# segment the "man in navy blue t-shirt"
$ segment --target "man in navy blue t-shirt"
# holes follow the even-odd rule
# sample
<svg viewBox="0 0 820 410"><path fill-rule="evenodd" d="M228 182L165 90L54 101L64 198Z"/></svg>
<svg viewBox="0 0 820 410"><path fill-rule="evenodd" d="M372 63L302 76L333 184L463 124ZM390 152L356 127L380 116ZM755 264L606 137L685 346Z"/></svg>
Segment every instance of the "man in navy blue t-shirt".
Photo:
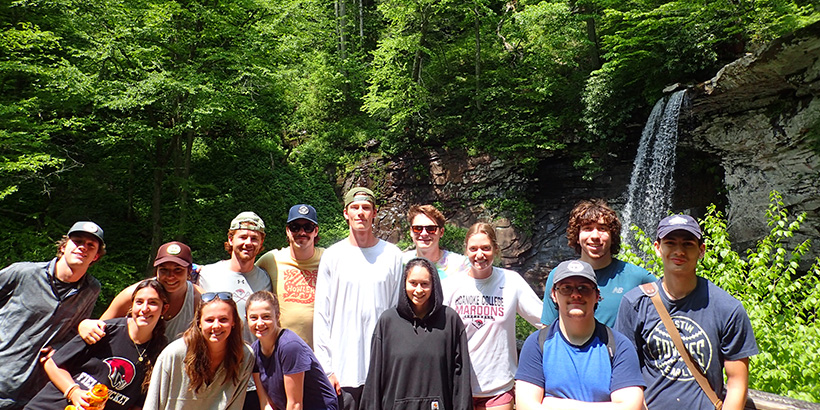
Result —
<svg viewBox="0 0 820 410"><path fill-rule="evenodd" d="M665 274L656 284L661 301L668 312L693 360L703 369L710 386L724 402L723 409L739 410L744 408L749 374L749 357L758 353L751 324L743 305L736 299L706 279L696 275L696 268L705 251L702 230L697 222L689 215L672 215L660 220L654 245L657 256L662 259ZM651 299L640 289L634 289L623 296L615 328L622 333L636 346L641 362L641 370L647 383L646 400L649 409L708 409L714 406L697 382L678 352ZM724 388L724 369L726 374L725 397L722 392Z"/></svg>
<svg viewBox="0 0 820 410"><path fill-rule="evenodd" d="M554 272L555 284L549 291L549 296L558 313L558 319L547 328L535 332L527 338L521 352L515 385L516 405L519 410L538 410L542 408L591 408L590 403L611 403L619 409L630 410L642 410L644 381L641 375L637 354L628 339L595 319L594 315L600 296L595 272L589 263L578 260L561 262Z"/></svg>

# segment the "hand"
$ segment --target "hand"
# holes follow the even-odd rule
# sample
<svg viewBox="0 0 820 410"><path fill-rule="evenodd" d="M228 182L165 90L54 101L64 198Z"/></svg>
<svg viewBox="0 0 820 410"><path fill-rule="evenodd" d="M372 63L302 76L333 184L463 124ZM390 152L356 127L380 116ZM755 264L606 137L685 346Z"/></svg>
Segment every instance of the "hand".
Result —
<svg viewBox="0 0 820 410"><path fill-rule="evenodd" d="M85 343L90 344L88 345L94 344L106 335L105 329L106 325L103 320L86 319L81 322L78 327L78 333Z"/></svg>
<svg viewBox="0 0 820 410"><path fill-rule="evenodd" d="M81 388L74 388L66 398L78 409L86 409L89 407L89 403L85 400L90 392L86 390L82 390Z"/></svg>
<svg viewBox="0 0 820 410"><path fill-rule="evenodd" d="M40 350L40 356L39 360L41 364L45 363L54 353L54 349L50 346L46 346Z"/></svg>
<svg viewBox="0 0 820 410"><path fill-rule="evenodd" d="M339 382L334 373L331 373L328 377L332 387L333 387L337 394L337 395L341 395L342 393L341 387Z"/></svg>

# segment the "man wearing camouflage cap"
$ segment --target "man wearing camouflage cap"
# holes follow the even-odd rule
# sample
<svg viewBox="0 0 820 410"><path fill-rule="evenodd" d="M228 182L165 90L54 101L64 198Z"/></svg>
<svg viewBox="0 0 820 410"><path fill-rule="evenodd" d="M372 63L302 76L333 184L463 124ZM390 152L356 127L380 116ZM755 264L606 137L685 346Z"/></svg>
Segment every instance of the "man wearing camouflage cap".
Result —
<svg viewBox="0 0 820 410"><path fill-rule="evenodd" d="M353 187L344 197L344 216L349 226L349 236L328 248L324 253L320 262L317 280L314 313L314 348L317 358L339 396L341 410L354 410L358 408L369 366L372 335L380 315L386 310L397 305L399 284L402 276L402 254L398 247L375 236L373 228L377 213L375 195L371 190L363 187Z"/></svg>
<svg viewBox="0 0 820 410"><path fill-rule="evenodd" d="M255 265L256 256L262 251L265 237L265 225L262 219L253 212L247 211L239 214L231 222L228 234L228 239L224 246L226 251L230 252L230 259L203 266L199 275L198 284L205 292L230 292L243 322L241 327L244 340L250 344L256 339L244 323L246 315L246 301L252 293L262 290L271 290L271 283L270 278L266 272Z"/></svg>
<svg viewBox="0 0 820 410"><path fill-rule="evenodd" d="M96 302L101 286L96 279L86 274L89 267L106 253L103 230L94 222L81 221L75 223L56 245L58 249L56 258L46 262L19 262L0 270L0 409L18 409L23 407L48 381L41 364L41 355L46 355L76 335L77 326L81 320L88 318Z"/></svg>

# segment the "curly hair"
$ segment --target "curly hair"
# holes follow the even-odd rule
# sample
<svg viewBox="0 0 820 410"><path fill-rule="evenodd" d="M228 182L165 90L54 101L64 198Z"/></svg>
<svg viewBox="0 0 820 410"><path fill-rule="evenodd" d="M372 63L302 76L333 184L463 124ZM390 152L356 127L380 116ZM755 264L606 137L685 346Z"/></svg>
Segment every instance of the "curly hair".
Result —
<svg viewBox="0 0 820 410"><path fill-rule="evenodd" d="M579 235L582 227L587 224L602 222L610 234L611 242L610 253L614 255L620 253L621 239L620 234L622 225L616 214L603 199L593 199L589 200L583 200L576 204L570 213L566 234L568 242L568 246L572 248L579 254L581 253L581 247L579 243Z"/></svg>
<svg viewBox="0 0 820 410"><path fill-rule="evenodd" d="M165 332L166 326L165 320L161 318L156 324L152 332L152 335L146 350L145 376L141 385L141 392L146 393L148 389L155 361L168 342ZM131 300L132 306L138 292L145 288L151 288L155 290L163 303L163 307L169 305L170 297L167 291L161 283L155 279L147 279L138 283L132 294ZM131 310L129 310L129 315L131 314Z"/></svg>
<svg viewBox="0 0 820 410"><path fill-rule="evenodd" d="M277 329L281 329L280 318L280 311L279 302L277 296L272 292L262 290L264 291L258 291L254 293L247 299L246 304L246 313L252 304L252 303L261 302L265 302L269 304L275 316L274 322Z"/></svg>
<svg viewBox="0 0 820 410"><path fill-rule="evenodd" d="M423 214L435 222L437 226L444 227L446 220L442 212L432 205L412 205L409 209L407 218L408 224L412 225L415 217L420 214Z"/></svg>
<svg viewBox="0 0 820 410"><path fill-rule="evenodd" d="M226 303L230 308L234 326L231 330L227 340L227 351L221 365L225 370L227 380L235 384L239 383L240 367L244 357L244 343L241 330L242 322L237 309L236 303L232 300L223 300L217 297L206 303L201 303L189 328L184 332L183 337L187 350L184 362L185 372L190 381L190 388L195 394L204 386L214 381L215 371L211 372L211 364L207 341L202 332L201 325L202 312L205 307L217 303Z"/></svg>

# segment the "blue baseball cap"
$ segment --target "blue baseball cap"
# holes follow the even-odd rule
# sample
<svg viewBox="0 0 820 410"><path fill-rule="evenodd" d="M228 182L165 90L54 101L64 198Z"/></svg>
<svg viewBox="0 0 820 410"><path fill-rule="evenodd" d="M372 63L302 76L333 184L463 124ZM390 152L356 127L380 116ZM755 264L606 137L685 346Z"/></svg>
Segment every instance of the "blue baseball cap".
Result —
<svg viewBox="0 0 820 410"><path fill-rule="evenodd" d="M701 228L696 220L692 216L681 214L676 215L671 215L664 218L659 222L657 233L657 238L662 239L674 231L681 230L692 234L697 237L698 240L702 239L703 234Z"/></svg>
<svg viewBox="0 0 820 410"><path fill-rule="evenodd" d="M305 219L317 225L318 225L318 220L317 213L314 207L310 205L304 204L298 204L290 207L288 218L286 224L298 219Z"/></svg>

